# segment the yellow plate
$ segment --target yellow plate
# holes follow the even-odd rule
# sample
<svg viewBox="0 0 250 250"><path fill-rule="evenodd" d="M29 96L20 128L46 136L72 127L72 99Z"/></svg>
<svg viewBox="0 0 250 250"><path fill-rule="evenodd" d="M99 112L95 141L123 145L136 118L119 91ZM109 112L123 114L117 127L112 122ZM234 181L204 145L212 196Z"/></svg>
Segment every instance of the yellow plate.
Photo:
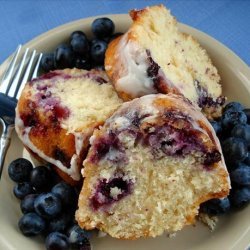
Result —
<svg viewBox="0 0 250 250"><path fill-rule="evenodd" d="M218 226L214 232L210 232L205 226L198 223L196 226L189 226L180 232L173 238L169 238L165 235L152 239L142 239L134 241L117 240L109 237L95 238L91 241L94 250L150 250L154 249L161 250L218 250L230 249L235 250L244 250L250 245L250 205L248 207L239 212L221 217ZM7 168L10 162L15 159L24 155L28 156L17 136L13 133L12 142L6 160L0 187L0 250L7 250L13 249L24 250L34 250L45 249L44 240L39 237L29 238L22 235L17 226L18 221L21 216L20 203L14 196L12 192L14 183L9 178L7 174ZM208 52L219 71L222 78L223 90L224 94L231 100L238 100L250 108L250 71L247 65L237 56L231 51L216 40L197 30L186 25L178 24L181 30L194 36ZM25 46L42 52L53 51L57 45L69 39L70 33L76 30L82 30L90 35L90 27L91 23L96 17L84 19L63 25L47 32L27 43ZM128 28L130 23L130 19L128 15L106 15L116 23L116 31L125 32ZM1 76L9 60L8 58L0 67L0 76Z"/></svg>

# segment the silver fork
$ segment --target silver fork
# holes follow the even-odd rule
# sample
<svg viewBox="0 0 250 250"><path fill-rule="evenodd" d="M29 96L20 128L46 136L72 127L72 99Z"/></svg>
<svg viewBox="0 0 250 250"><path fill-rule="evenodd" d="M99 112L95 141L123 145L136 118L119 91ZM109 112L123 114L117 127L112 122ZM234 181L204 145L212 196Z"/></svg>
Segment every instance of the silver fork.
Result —
<svg viewBox="0 0 250 250"><path fill-rule="evenodd" d="M10 142L11 135L14 128L15 114L15 110L17 102L20 96L22 90L26 82L33 79L37 77L39 68L40 61L42 57L42 54L37 54L36 50L29 52L29 47L25 50L22 56L21 55L22 46L20 44L14 53L10 63L6 70L0 83L0 121L2 125L2 133L0 141L0 180L1 178L5 158Z"/></svg>

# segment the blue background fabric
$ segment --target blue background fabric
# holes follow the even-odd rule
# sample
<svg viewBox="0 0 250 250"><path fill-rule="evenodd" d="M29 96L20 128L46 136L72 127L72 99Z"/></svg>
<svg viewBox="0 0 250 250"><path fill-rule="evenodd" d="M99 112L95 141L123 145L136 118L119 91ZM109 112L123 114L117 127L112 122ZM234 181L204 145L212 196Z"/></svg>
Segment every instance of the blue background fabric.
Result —
<svg viewBox="0 0 250 250"><path fill-rule="evenodd" d="M75 20L91 16L120 13L127 13L130 9L143 7L162 3L167 6L176 17L181 22L196 28L210 35L221 42L232 50L250 66L250 0L164 0L160 1L156 0L0 0L0 63L2 63L15 49L19 43L25 43L40 34L65 23Z"/></svg>

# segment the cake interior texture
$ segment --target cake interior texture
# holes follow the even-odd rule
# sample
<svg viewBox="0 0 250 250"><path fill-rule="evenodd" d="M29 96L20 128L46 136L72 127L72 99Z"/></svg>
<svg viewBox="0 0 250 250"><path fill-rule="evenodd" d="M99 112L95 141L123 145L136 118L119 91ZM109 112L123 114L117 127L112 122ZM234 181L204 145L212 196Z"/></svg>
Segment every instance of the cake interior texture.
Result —
<svg viewBox="0 0 250 250"><path fill-rule="evenodd" d="M199 113L196 121L190 114L198 112L194 110L190 113L190 108L177 109L184 105L180 98L172 96L168 98L160 94L161 98L150 95L135 100L131 103L124 104L105 124L100 130L96 130L91 140L92 145L85 161L83 175L85 179L79 199L79 208L76 215L79 225L87 229L98 228L117 238L128 239L135 239L149 236L154 237L160 235L165 231L172 233L181 229L186 225L194 223L199 208L199 204L209 199L223 197L228 194L230 184L218 143L206 119Z"/></svg>

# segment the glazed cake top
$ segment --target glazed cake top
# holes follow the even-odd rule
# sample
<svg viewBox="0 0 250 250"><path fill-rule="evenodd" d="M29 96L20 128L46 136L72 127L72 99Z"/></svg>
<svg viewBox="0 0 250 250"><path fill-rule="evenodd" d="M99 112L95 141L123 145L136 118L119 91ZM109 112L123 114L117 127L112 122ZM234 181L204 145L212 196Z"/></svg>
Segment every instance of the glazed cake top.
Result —
<svg viewBox="0 0 250 250"><path fill-rule="evenodd" d="M102 71L94 70L88 71L73 69L74 70L67 69L65 70L57 70L44 75L30 82L26 88L27 93L31 102L35 102L38 110L44 112L52 119L59 118L61 127L71 133L78 132L93 126L97 123L106 119L108 115L119 106L121 102L114 90L112 86L108 81L106 74Z"/></svg>

